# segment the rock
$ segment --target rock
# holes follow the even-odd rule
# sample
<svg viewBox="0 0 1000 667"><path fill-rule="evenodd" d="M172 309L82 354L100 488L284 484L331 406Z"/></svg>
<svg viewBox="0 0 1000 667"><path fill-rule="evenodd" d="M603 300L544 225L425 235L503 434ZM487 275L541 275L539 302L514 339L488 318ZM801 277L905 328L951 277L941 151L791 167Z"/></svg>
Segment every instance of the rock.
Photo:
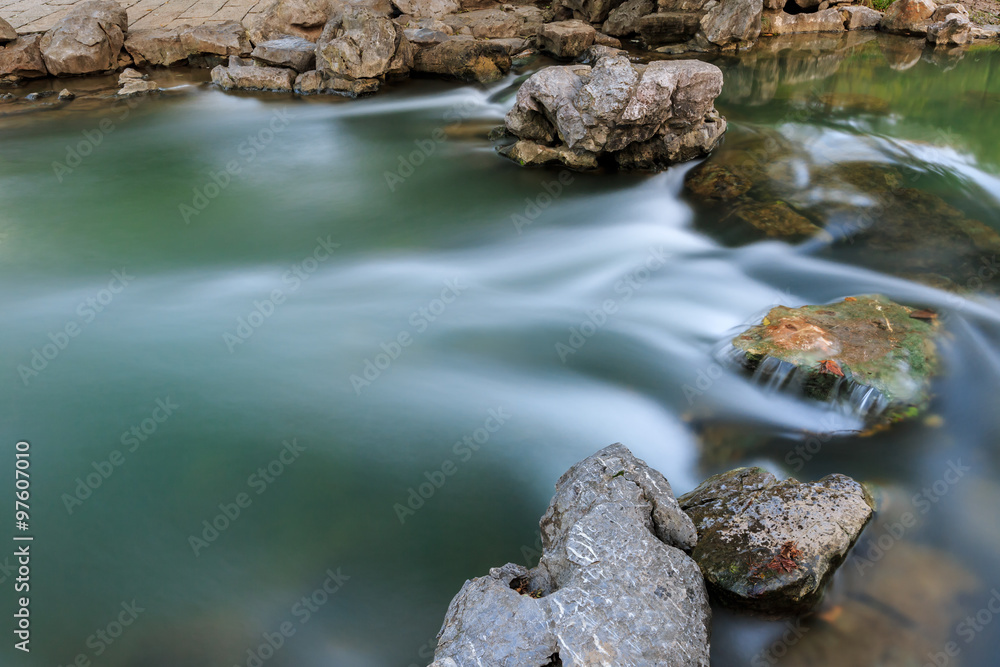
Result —
<svg viewBox="0 0 1000 667"><path fill-rule="evenodd" d="M49 91L45 91L33 92L25 96L25 99L29 101L37 101L52 97L56 95L55 91L47 90Z"/></svg>
<svg viewBox="0 0 1000 667"><path fill-rule="evenodd" d="M861 30L876 29L879 25L883 17L883 13L862 5L849 5L837 7L844 21L844 27L848 30Z"/></svg>
<svg viewBox="0 0 1000 667"><path fill-rule="evenodd" d="M601 23L607 19L611 10L622 4L622 0L559 0L558 4L571 12L574 17L589 23Z"/></svg>
<svg viewBox="0 0 1000 667"><path fill-rule="evenodd" d="M295 92L301 94L338 94L353 97L375 93L380 85L380 81L376 79L350 79L315 70L311 70L300 74L296 79L294 85Z"/></svg>
<svg viewBox="0 0 1000 667"><path fill-rule="evenodd" d="M76 95L68 89L62 89L58 94L58 99L64 101L70 101L75 99Z"/></svg>
<svg viewBox="0 0 1000 667"><path fill-rule="evenodd" d="M508 12L498 9L488 9L469 12L446 18L445 21L456 33L466 27L472 37L480 39L513 37L521 35L522 29L522 19L513 12ZM540 20L535 27L536 32L541 24Z"/></svg>
<svg viewBox="0 0 1000 667"><path fill-rule="evenodd" d="M300 37L286 37L281 39L264 41L256 45L251 54L254 59L266 65L290 68L300 72L308 71L314 67L316 44Z"/></svg>
<svg viewBox="0 0 1000 667"><path fill-rule="evenodd" d="M888 7L879 26L884 32L922 36L926 34L928 26L933 22L932 17L937 8L936 3L932 0L897 0Z"/></svg>
<svg viewBox="0 0 1000 667"><path fill-rule="evenodd" d="M420 18L439 18L446 15L457 13L460 9L460 3L456 0L393 0L393 4L404 14Z"/></svg>
<svg viewBox="0 0 1000 667"><path fill-rule="evenodd" d="M413 50L402 29L389 19L378 15L370 9L361 8L329 22L326 26L316 45L316 69L339 77L355 79L368 79L407 74L413 65Z"/></svg>
<svg viewBox="0 0 1000 667"><path fill-rule="evenodd" d="M90 0L73 6L70 12L42 37L39 46L48 71L55 76L88 74L111 71L117 68L118 59L128 30L128 22L125 9L112 0Z"/></svg>
<svg viewBox="0 0 1000 667"><path fill-rule="evenodd" d="M41 35L34 34L21 37L0 48L0 81L15 83L23 79L46 77L48 73L40 48Z"/></svg>
<svg viewBox="0 0 1000 667"><path fill-rule="evenodd" d="M414 71L447 76L465 80L473 80L484 83L499 80L511 69L511 58L505 45L496 43L492 40L473 40L451 39L435 46L417 51L414 62Z"/></svg>
<svg viewBox="0 0 1000 667"><path fill-rule="evenodd" d="M821 599L825 586L873 514L874 502L862 486L845 475L829 475L816 482L801 483L791 478L780 482L770 473L760 468L740 468L710 478L679 500L680 506L691 518L698 531L698 541L691 555L699 564L711 592L728 605L771 615L797 614L807 611Z"/></svg>
<svg viewBox="0 0 1000 667"><path fill-rule="evenodd" d="M503 148L499 152L506 157L516 162L522 166L539 166L561 164L574 169L581 170L596 169L598 165L597 156L593 153L587 151L571 149L563 145L553 147L547 146L531 141L522 140Z"/></svg>
<svg viewBox="0 0 1000 667"><path fill-rule="evenodd" d="M969 13L965 6L961 4L954 3L950 4L939 5L934 11L931 17L931 22L941 22L953 15L960 15L969 18Z"/></svg>
<svg viewBox="0 0 1000 667"><path fill-rule="evenodd" d="M604 47L593 47L599 54L593 67L582 65L544 68L521 84L514 107L506 115L506 128L519 139L557 150L552 152L536 149L532 152L548 159L566 154L558 150L562 146L575 152L574 164L581 161L580 152L589 160L607 154L623 168L654 169L706 154L716 146L726 127L725 120L718 115L713 103L722 88L722 73L715 65L693 60L658 61L645 65L633 65L625 53ZM507 148L500 152L523 162L532 153L523 143L513 155Z"/></svg>
<svg viewBox="0 0 1000 667"><path fill-rule="evenodd" d="M183 26L179 29L182 46L189 55L197 54L225 56L245 56L250 54L252 47L245 28L238 21L227 21L222 23L212 25L190 26Z"/></svg>
<svg viewBox="0 0 1000 667"><path fill-rule="evenodd" d="M131 97L158 91L160 89L155 82L147 81L147 76L133 69L129 68L121 73L118 80L120 90L115 94L119 97Z"/></svg>
<svg viewBox="0 0 1000 667"><path fill-rule="evenodd" d="M152 65L161 66L170 66L186 61L189 53L183 44L178 30L163 28L154 28L133 31L128 34L124 44L125 48L132 57L135 65L140 66Z"/></svg>
<svg viewBox="0 0 1000 667"><path fill-rule="evenodd" d="M743 49L752 46L759 37L761 30L761 18L763 7L763 0L719 0L718 4L708 11L702 19L700 25L700 30L697 40L702 46L719 48L724 50Z"/></svg>
<svg viewBox="0 0 1000 667"><path fill-rule="evenodd" d="M929 25L927 31L927 41L936 45L965 45L971 43L973 39L973 24L967 16L958 13L954 13L947 16L945 20Z"/></svg>
<svg viewBox="0 0 1000 667"><path fill-rule="evenodd" d="M638 32L639 19L653 12L656 4L653 0L627 0L610 12L602 28L603 32L609 35L620 37L628 36Z"/></svg>
<svg viewBox="0 0 1000 667"><path fill-rule="evenodd" d="M694 38L698 33L703 15L695 12L661 12L641 17L638 22L636 28L641 37L644 44L648 47L686 42Z"/></svg>
<svg viewBox="0 0 1000 667"><path fill-rule="evenodd" d="M788 377L789 386L798 381L805 395L818 400L834 400L847 396L870 422L888 423L920 414L930 403L930 382L938 367L935 345L936 320L903 306L878 295L847 298L839 303L795 308L779 306L772 309L761 323L736 336L732 342L748 371L757 371L766 363L772 372L782 372L777 367L778 362L791 365L799 375L799 379Z"/></svg>
<svg viewBox="0 0 1000 667"><path fill-rule="evenodd" d="M272 39L279 39L285 36L297 36L314 41L318 39L327 23L334 14L337 4L332 0L276 0L259 15L250 27L249 34L252 43L258 43Z"/></svg>
<svg viewBox="0 0 1000 667"><path fill-rule="evenodd" d="M667 480L618 443L573 466L556 484L556 493L540 523L544 553L537 568L530 570L511 564L490 570L490 575L467 581L450 605L438 639L433 667L476 665L561 665L568 667L611 665L618 667L709 667L709 608L703 579L695 562L682 551L695 545L695 532L690 520L679 508Z"/></svg>
<svg viewBox="0 0 1000 667"><path fill-rule="evenodd" d="M539 48L561 58L575 58L582 54L587 48L593 44L596 36L596 30L588 24L578 20L570 20L545 24L538 32L537 43Z"/></svg>
<svg viewBox="0 0 1000 667"><path fill-rule="evenodd" d="M749 224L763 232L769 237L800 239L810 237L819 233L823 230L783 201L755 202L744 204L735 210L734 215L741 221Z"/></svg>
<svg viewBox="0 0 1000 667"><path fill-rule="evenodd" d="M250 66L235 63L231 61L228 66L217 66L211 70L212 82L226 90L238 89L289 92L293 90L296 74L293 70L286 68Z"/></svg>
<svg viewBox="0 0 1000 667"><path fill-rule="evenodd" d="M762 20L762 33L774 35L820 32L841 32L845 30L845 19L839 10L831 8L812 13L790 14L783 12L765 14Z"/></svg>
<svg viewBox="0 0 1000 667"><path fill-rule="evenodd" d="M622 44L620 40L600 32L597 32L595 36L595 44L601 46L605 46L610 48L619 49L621 48Z"/></svg>
<svg viewBox="0 0 1000 667"><path fill-rule="evenodd" d="M6 21L2 18L0 18L0 45L6 44L14 41L19 38L16 30Z"/></svg>
<svg viewBox="0 0 1000 667"><path fill-rule="evenodd" d="M449 40L452 36L451 34L439 31L435 31L424 28L416 29L405 29L404 33L411 44L422 47L435 45Z"/></svg>

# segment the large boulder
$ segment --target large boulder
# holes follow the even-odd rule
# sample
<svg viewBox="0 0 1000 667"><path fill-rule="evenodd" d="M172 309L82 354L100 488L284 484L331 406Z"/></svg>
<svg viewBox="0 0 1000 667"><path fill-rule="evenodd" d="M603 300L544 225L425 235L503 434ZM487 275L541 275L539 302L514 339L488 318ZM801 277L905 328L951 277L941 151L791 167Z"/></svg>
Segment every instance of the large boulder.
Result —
<svg viewBox="0 0 1000 667"><path fill-rule="evenodd" d="M700 21L700 31L697 37L698 44L705 48L729 50L750 48L757 40L761 31L761 17L763 9L763 0L719 0L717 4L708 11Z"/></svg>
<svg viewBox="0 0 1000 667"><path fill-rule="evenodd" d="M928 25L926 38L928 42L937 45L966 45L972 42L974 38L973 34L974 26L969 17L958 13L951 13L945 20Z"/></svg>
<svg viewBox="0 0 1000 667"><path fill-rule="evenodd" d="M41 38L40 34L22 36L0 48L0 81L7 83L16 83L24 79L46 77L48 73L39 45Z"/></svg>
<svg viewBox="0 0 1000 667"><path fill-rule="evenodd" d="M401 27L389 19L367 8L359 8L334 18L327 24L316 45L316 68L336 76L352 79L383 79L388 76L406 75L413 66L413 50Z"/></svg>
<svg viewBox="0 0 1000 667"><path fill-rule="evenodd" d="M153 28L131 31L125 41L124 47L132 57L136 66L154 65L159 66L171 66L187 60L189 52L182 42L180 33L177 29L163 28Z"/></svg>
<svg viewBox="0 0 1000 667"><path fill-rule="evenodd" d="M586 49L593 45L596 35L596 31L594 27L580 20L570 20L545 24L538 30L537 41L539 48L558 57L571 59L579 57Z"/></svg>
<svg viewBox="0 0 1000 667"><path fill-rule="evenodd" d="M695 530L689 518L679 508L667 479L618 443L573 466L556 484L556 493L540 523L544 551L538 566L530 571L513 563L491 570L487 576L467 581L450 605L439 637L433 667L460 667L478 665L593 667L604 664L619 667L708 667L710 611L704 581L696 563L683 551L695 547Z"/></svg>
<svg viewBox="0 0 1000 667"><path fill-rule="evenodd" d="M925 35L929 26L933 21L932 17L939 6L932 0L896 0L888 8L884 15L880 24L880 29L886 32L921 36Z"/></svg>
<svg viewBox="0 0 1000 667"><path fill-rule="evenodd" d="M48 71L54 76L89 74L117 70L119 55L124 44L128 26L126 10L114 0L89 0L73 7L70 12L41 38L40 49Z"/></svg>
<svg viewBox="0 0 1000 667"><path fill-rule="evenodd" d="M521 141L500 152L525 163L530 144L556 149L555 161L571 164L560 156L572 151L575 162L593 160L606 155L623 168L654 169L705 155L715 147L725 131L726 123L714 108L714 101L721 91L723 78L720 70L713 65L695 60L657 61L645 65L632 63L624 52L604 47L594 47L598 54L594 66L578 65L545 68L534 74L521 85L514 105L505 118L507 130ZM547 158L533 163L549 161L552 151L534 150L539 155Z"/></svg>
<svg viewBox="0 0 1000 667"><path fill-rule="evenodd" d="M295 71L288 68L266 67L245 64L235 58L231 58L228 66L218 66L211 70L212 82L225 90L231 90L235 89L289 92L293 90L296 77Z"/></svg>
<svg viewBox="0 0 1000 667"><path fill-rule="evenodd" d="M0 46L16 40L18 37L16 30L4 19L0 17Z"/></svg>
<svg viewBox="0 0 1000 667"><path fill-rule="evenodd" d="M414 61L414 71L485 83L499 80L511 69L511 58L506 48L492 40L449 39L431 47L422 49L416 53Z"/></svg>
<svg viewBox="0 0 1000 667"><path fill-rule="evenodd" d="M627 0L610 12L602 28L603 32L609 35L620 37L628 36L638 32L640 18L653 12L656 5L655 0Z"/></svg>
<svg viewBox="0 0 1000 667"><path fill-rule="evenodd" d="M691 554L698 563L712 593L726 604L771 615L796 614L807 611L818 602L827 583L873 514L874 502L862 485L843 475L829 475L816 482L803 483L790 479L780 482L770 473L760 468L740 468L710 478L679 500L680 506L692 519L698 531L698 543Z"/></svg>
<svg viewBox="0 0 1000 667"><path fill-rule="evenodd" d="M303 72L313 69L315 62L315 56L316 44L300 37L286 37L279 39L266 41L257 44L251 54L253 58L262 64L271 66L292 68L298 72Z"/></svg>
<svg viewBox="0 0 1000 667"><path fill-rule="evenodd" d="M182 26L179 31L182 45L189 55L241 56L247 56L251 51L252 47L246 30L239 21L227 21L217 24L194 26Z"/></svg>
<svg viewBox="0 0 1000 667"><path fill-rule="evenodd" d="M394 12L390 0L275 0L252 23L249 30L251 41L255 44L272 39L279 39L285 36L299 36L314 42L318 40L328 22L359 9L368 9L380 16L389 16Z"/></svg>
<svg viewBox="0 0 1000 667"><path fill-rule="evenodd" d="M844 27L848 30L865 30L876 29L879 25L883 17L883 13L868 7L861 5L849 5L837 7L844 21Z"/></svg>
<svg viewBox="0 0 1000 667"><path fill-rule="evenodd" d="M762 20L762 34L775 35L820 32L841 32L845 30L845 20L839 9L831 8L811 13L790 14L782 11L765 13Z"/></svg>

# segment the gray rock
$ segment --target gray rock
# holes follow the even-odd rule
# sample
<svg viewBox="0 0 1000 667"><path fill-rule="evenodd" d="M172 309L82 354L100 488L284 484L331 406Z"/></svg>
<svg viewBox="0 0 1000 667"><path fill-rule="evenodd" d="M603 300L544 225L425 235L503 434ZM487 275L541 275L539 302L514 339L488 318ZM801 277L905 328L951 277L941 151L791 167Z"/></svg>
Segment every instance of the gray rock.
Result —
<svg viewBox="0 0 1000 667"><path fill-rule="evenodd" d="M62 89L58 94L58 100L69 101L75 99L76 95L71 91L67 89Z"/></svg>
<svg viewBox="0 0 1000 667"><path fill-rule="evenodd" d="M419 50L414 59L414 71L439 75L466 80L473 80L485 83L498 80L511 69L511 61L509 47L497 40L450 39L432 47Z"/></svg>
<svg viewBox="0 0 1000 667"><path fill-rule="evenodd" d="M544 552L538 567L530 571L513 563L491 570L489 575L468 581L449 606L431 667L463 667L471 665L514 667L539 667L543 665L641 667L709 667L709 609L704 582L696 564L681 550L693 547L696 534L689 519L680 510L667 480L618 443L573 466L557 483L555 495L540 523Z"/></svg>
<svg viewBox="0 0 1000 667"><path fill-rule="evenodd" d="M235 64L231 61L229 66L217 66L211 70L212 82L226 90L237 89L288 92L293 90L296 74L293 70L285 68L249 66Z"/></svg>
<svg viewBox="0 0 1000 667"><path fill-rule="evenodd" d="M595 157L610 154L621 166L628 168L653 169L706 154L716 146L727 125L714 109L714 101L722 89L722 72L713 65L696 60L658 61L645 65L633 65L625 53L605 47L593 47L602 49L593 66L581 65L546 68L534 74L520 86L515 104L505 118L507 130L520 139L558 150L560 146ZM523 162L529 154L543 155L547 160L561 153L534 149L522 144L511 157Z"/></svg>
<svg viewBox="0 0 1000 667"><path fill-rule="evenodd" d="M862 5L850 5L846 6L841 6L837 8L844 20L844 25L847 30L861 30L876 29L880 23L883 17L883 13Z"/></svg>
<svg viewBox="0 0 1000 667"><path fill-rule="evenodd" d="M48 71L54 76L88 74L111 71L117 68L118 60L128 28L128 23L125 9L112 0L89 0L73 7L70 12L42 37L39 46Z"/></svg>
<svg viewBox="0 0 1000 667"><path fill-rule="evenodd" d="M404 14L420 18L438 18L450 14L457 13L460 9L460 3L456 0L393 0L393 4Z"/></svg>
<svg viewBox="0 0 1000 667"><path fill-rule="evenodd" d="M0 45L6 44L17 39L18 35L16 31L7 21L0 17Z"/></svg>
<svg viewBox="0 0 1000 667"><path fill-rule="evenodd" d="M816 482L804 483L791 479L780 482L770 473L760 468L740 468L710 478L678 500L698 529L698 543L691 555L698 563L712 593L727 604L771 615L794 614L807 611L820 599L826 584L873 514L874 503L867 491L850 477L831 474Z"/></svg>
<svg viewBox="0 0 1000 667"><path fill-rule="evenodd" d="M968 17L959 13L948 14L944 20L928 26L926 38L928 42L937 45L966 45L972 42L974 26Z"/></svg>
<svg viewBox="0 0 1000 667"><path fill-rule="evenodd" d="M294 87L295 92L303 95L314 94L337 94L352 97L376 93L380 85L380 81L376 79L350 79L315 70L310 70L299 75L295 80Z"/></svg>
<svg viewBox="0 0 1000 667"><path fill-rule="evenodd" d="M266 65L291 68L299 72L304 72L313 68L315 64L315 53L316 45L312 42L300 37L286 37L280 39L270 40L257 44L251 54L254 59Z"/></svg>
<svg viewBox="0 0 1000 667"><path fill-rule="evenodd" d="M595 42L596 30L592 26L579 20L570 20L544 24L538 31L537 42L539 48L561 58L576 58Z"/></svg>
<svg viewBox="0 0 1000 667"><path fill-rule="evenodd" d="M255 44L272 39L279 39L286 36L298 36L315 42L320 38L327 23L335 19L339 22L344 15L349 15L360 9L367 9L379 16L388 17L394 12L390 0L276 0L252 22L248 31L251 41Z"/></svg>
<svg viewBox="0 0 1000 667"><path fill-rule="evenodd" d="M656 4L653 0L628 0L611 11L603 25L602 29L606 34L619 37L628 36L637 32L639 20L644 16L653 12Z"/></svg>
<svg viewBox="0 0 1000 667"><path fill-rule="evenodd" d="M701 22L701 29L698 38L703 45L726 49L741 49L751 47L760 36L763 0L719 0L718 4L707 12Z"/></svg>
<svg viewBox="0 0 1000 667"><path fill-rule="evenodd" d="M938 5L931 16L931 22L942 22L950 16L957 14L969 18L969 13L964 5L955 3Z"/></svg>
<svg viewBox="0 0 1000 667"><path fill-rule="evenodd" d="M133 97L139 95L155 92L160 90L156 82L148 81L148 76L128 67L120 75L118 81L120 88L116 95L119 97Z"/></svg>
<svg viewBox="0 0 1000 667"><path fill-rule="evenodd" d="M40 48L41 36L36 34L21 37L0 48L0 81L15 83L24 79L46 77L48 73Z"/></svg>
<svg viewBox="0 0 1000 667"><path fill-rule="evenodd" d="M136 66L154 65L159 66L169 66L181 63L187 60L189 53L183 44L179 30L164 28L153 28L132 31L128 35L124 43L125 48L132 57Z"/></svg>
<svg viewBox="0 0 1000 667"><path fill-rule="evenodd" d="M888 7L879 26L884 32L922 36L926 35L927 29L932 22L932 18L938 7L934 0L897 0Z"/></svg>
<svg viewBox="0 0 1000 667"><path fill-rule="evenodd" d="M402 29L391 20L377 14L369 9L361 8L329 22L326 26L316 46L316 68L336 76L357 79L382 78L407 74L413 65L413 50Z"/></svg>
<svg viewBox="0 0 1000 667"><path fill-rule="evenodd" d="M213 25L203 25L194 27L182 26L179 31L182 44L189 55L197 55L240 56L249 55L252 47L246 31L242 24L236 21L227 21L222 23Z"/></svg>
<svg viewBox="0 0 1000 667"><path fill-rule="evenodd" d="M782 11L765 13L762 20L762 32L771 35L781 35L803 33L828 32L843 32L845 28L845 18L839 9L830 8L810 13L802 13L793 15Z"/></svg>

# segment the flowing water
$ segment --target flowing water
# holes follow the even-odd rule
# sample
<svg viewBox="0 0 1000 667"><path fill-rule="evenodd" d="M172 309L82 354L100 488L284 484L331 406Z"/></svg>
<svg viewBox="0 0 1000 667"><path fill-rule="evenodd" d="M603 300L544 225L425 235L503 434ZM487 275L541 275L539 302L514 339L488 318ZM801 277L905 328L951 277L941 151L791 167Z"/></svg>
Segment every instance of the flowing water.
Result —
<svg viewBox="0 0 1000 667"><path fill-rule="evenodd" d="M764 236L682 193L687 164L659 174L581 174L519 167L497 156L484 135L512 103L517 78L488 88L416 79L359 101L226 94L192 85L128 108L105 103L0 118L0 271L3 281L2 494L13 494L14 442L31 443L31 655L12 649L15 574L2 571L3 665L131 665L352 667L425 665L448 603L465 580L509 561L532 565L539 555L537 524L561 472L598 449L619 440L666 475L679 495L712 473L751 462L808 481L836 471L873 484L883 508L835 580L823 610L792 626L715 611L712 664L922 665L955 641L948 664L994 665L1000 634L983 613L1000 583L998 408L1000 319L995 258L955 254L948 244L923 244L920 257L871 246L843 229L799 243ZM719 107L731 124L721 157L760 136L778 136L797 200L865 208L864 196L809 178L809 167L862 163L898 167L913 187L1000 231L1000 51L980 47L961 58L923 55L910 43L875 40L821 52L777 50L717 61L728 77ZM860 426L855 413L789 396L727 367L719 354L729 337L777 304L821 303L870 292L941 313L943 367L929 416L865 438L842 434ZM946 290L911 278L910 259L947 278ZM14 535L13 513L3 512L3 535ZM979 610L978 630L961 623ZM900 531L896 516L916 518Z"/></svg>

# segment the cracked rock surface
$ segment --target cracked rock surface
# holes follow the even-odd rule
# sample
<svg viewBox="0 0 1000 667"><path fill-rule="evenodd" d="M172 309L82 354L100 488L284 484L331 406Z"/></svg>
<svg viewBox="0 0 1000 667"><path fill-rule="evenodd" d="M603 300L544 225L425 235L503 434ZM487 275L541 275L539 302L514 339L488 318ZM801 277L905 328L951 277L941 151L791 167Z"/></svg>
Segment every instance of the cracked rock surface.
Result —
<svg viewBox="0 0 1000 667"><path fill-rule="evenodd" d="M617 443L574 465L556 484L556 493L540 523L544 550L539 566L531 570L514 564L492 569L487 576L467 581L449 607L439 638L433 667L462 667L485 664L492 667L597 666L637 667L651 665L677 667L708 666L710 612L705 584L697 565L682 549L694 548L697 534L689 517L682 512L665 477L634 456L625 446Z"/></svg>

